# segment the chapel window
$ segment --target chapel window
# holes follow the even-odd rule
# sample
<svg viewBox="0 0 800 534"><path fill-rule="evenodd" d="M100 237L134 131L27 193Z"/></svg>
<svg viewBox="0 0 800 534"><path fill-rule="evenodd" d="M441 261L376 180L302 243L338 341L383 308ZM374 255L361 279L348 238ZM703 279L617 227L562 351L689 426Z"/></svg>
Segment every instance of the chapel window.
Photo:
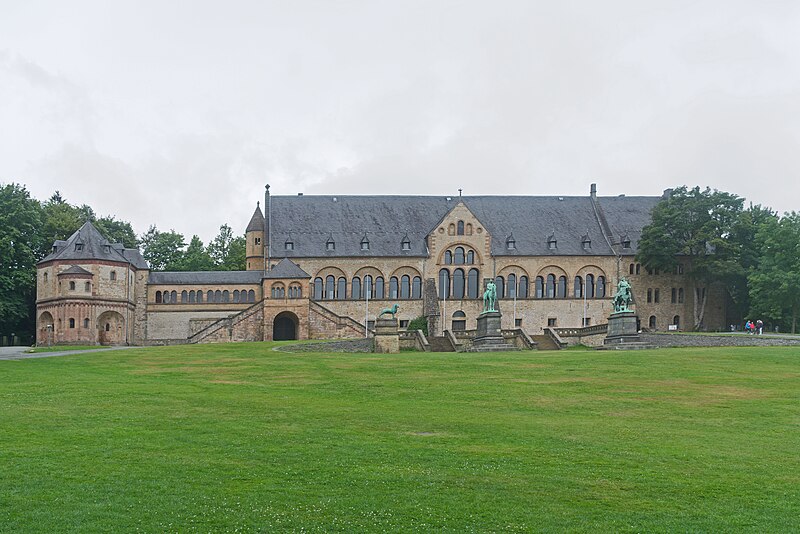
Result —
<svg viewBox="0 0 800 534"><path fill-rule="evenodd" d="M465 228L463 220L459 220L457 223L457 235L464 235L465 231L464 233Z"/></svg>
<svg viewBox="0 0 800 534"><path fill-rule="evenodd" d="M116 281L117 277L117 275L116 271L111 271L109 276L111 281Z"/></svg>
<svg viewBox="0 0 800 534"><path fill-rule="evenodd" d="M375 281L375 299L385 299L385 282L383 277L378 276Z"/></svg>
<svg viewBox="0 0 800 534"><path fill-rule="evenodd" d="M469 270L467 281L467 298L471 298L473 299L478 298L479 288L479 271L473 268Z"/></svg>
<svg viewBox="0 0 800 534"><path fill-rule="evenodd" d="M417 276L413 277L412 285L411 298L416 299L420 299L422 295L422 286L421 277Z"/></svg>
<svg viewBox="0 0 800 534"><path fill-rule="evenodd" d="M566 298L567 294L567 277L563 275L559 277L557 289L557 298Z"/></svg>

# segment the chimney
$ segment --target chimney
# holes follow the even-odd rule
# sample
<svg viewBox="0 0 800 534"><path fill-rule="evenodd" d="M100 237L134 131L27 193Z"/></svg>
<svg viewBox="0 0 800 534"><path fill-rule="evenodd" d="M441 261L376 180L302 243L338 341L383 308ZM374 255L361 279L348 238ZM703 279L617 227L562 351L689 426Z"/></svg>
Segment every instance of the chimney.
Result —
<svg viewBox="0 0 800 534"><path fill-rule="evenodd" d="M597 194L597 190L596 183L592 183L590 187L590 196L592 199L596 199Z"/></svg>

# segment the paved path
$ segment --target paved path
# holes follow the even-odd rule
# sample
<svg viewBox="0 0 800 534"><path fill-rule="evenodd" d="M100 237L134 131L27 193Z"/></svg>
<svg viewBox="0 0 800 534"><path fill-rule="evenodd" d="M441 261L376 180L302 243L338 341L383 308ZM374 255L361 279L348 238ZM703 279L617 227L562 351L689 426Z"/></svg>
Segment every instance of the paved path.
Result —
<svg viewBox="0 0 800 534"><path fill-rule="evenodd" d="M78 354L98 352L102 352L131 349L136 347L123 346L119 347L101 347L94 349L72 350L32 353L26 353L31 347L0 347L0 360L14 360L63 356Z"/></svg>

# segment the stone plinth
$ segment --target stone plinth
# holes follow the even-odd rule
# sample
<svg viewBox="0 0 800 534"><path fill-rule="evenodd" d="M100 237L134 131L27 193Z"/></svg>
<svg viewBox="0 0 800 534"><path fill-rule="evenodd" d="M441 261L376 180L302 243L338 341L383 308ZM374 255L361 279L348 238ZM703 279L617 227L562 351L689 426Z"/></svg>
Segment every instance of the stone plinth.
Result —
<svg viewBox="0 0 800 534"><path fill-rule="evenodd" d="M502 335L501 326L501 313L497 311L481 313L478 317L477 322L477 328L471 351L475 352L517 350L515 346L506 343Z"/></svg>
<svg viewBox="0 0 800 534"><path fill-rule="evenodd" d="M374 353L399 353L399 345L398 322L396 318L378 318L375 323Z"/></svg>
<svg viewBox="0 0 800 534"><path fill-rule="evenodd" d="M603 343L607 345L613 344L634 343L640 342L637 326L637 314L632 311L613 313L608 319L608 324L607 335Z"/></svg>

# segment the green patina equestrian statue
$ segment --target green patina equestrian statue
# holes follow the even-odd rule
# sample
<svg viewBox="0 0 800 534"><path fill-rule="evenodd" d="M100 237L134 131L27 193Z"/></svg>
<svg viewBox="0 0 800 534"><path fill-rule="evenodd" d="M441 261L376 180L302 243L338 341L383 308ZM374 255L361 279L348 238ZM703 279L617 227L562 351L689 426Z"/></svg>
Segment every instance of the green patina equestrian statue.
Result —
<svg viewBox="0 0 800 534"><path fill-rule="evenodd" d="M378 318L386 314L391 314L393 320L395 318L395 314L396 314L399 308L399 304L395 304L389 308L385 308L379 313Z"/></svg>
<svg viewBox="0 0 800 534"><path fill-rule="evenodd" d="M494 281L490 280L487 284L486 289L483 295L483 312L496 312L496 301L497 297L496 286Z"/></svg>
<svg viewBox="0 0 800 534"><path fill-rule="evenodd" d="M630 311L630 306L633 301L632 289L630 284L624 277L619 280L616 293L611 301L614 309L614 313Z"/></svg>

